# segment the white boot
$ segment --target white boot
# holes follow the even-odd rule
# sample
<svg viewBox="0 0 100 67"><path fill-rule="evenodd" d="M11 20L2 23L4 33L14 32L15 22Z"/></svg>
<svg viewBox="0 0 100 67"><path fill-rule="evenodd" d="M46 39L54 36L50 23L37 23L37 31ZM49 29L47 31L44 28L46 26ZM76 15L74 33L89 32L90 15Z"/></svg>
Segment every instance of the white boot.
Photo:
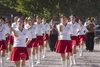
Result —
<svg viewBox="0 0 100 67"><path fill-rule="evenodd" d="M10 60L11 52L8 52L7 60Z"/></svg>
<svg viewBox="0 0 100 67"><path fill-rule="evenodd" d="M32 67L35 67L35 55L32 55Z"/></svg>
<svg viewBox="0 0 100 67"><path fill-rule="evenodd" d="M75 66L77 64L76 59L76 54L73 54L73 62Z"/></svg>
<svg viewBox="0 0 100 67"><path fill-rule="evenodd" d="M69 67L69 59L67 59L66 62L66 67Z"/></svg>
<svg viewBox="0 0 100 67"><path fill-rule="evenodd" d="M38 52L38 56L37 63L35 64L40 64L41 62L41 54L42 53Z"/></svg>
<svg viewBox="0 0 100 67"><path fill-rule="evenodd" d="M80 57L84 56L83 55L83 45L81 45L80 48Z"/></svg>
<svg viewBox="0 0 100 67"><path fill-rule="evenodd" d="M4 67L4 61L5 57L1 57L1 67Z"/></svg>
<svg viewBox="0 0 100 67"><path fill-rule="evenodd" d="M44 47L44 53L43 58L46 58L47 47Z"/></svg>
<svg viewBox="0 0 100 67"><path fill-rule="evenodd" d="M65 61L62 61L62 67L65 67Z"/></svg>
<svg viewBox="0 0 100 67"><path fill-rule="evenodd" d="M70 66L74 65L73 64L73 56L70 56Z"/></svg>
<svg viewBox="0 0 100 67"><path fill-rule="evenodd" d="M31 56L29 56L29 67L31 67Z"/></svg>

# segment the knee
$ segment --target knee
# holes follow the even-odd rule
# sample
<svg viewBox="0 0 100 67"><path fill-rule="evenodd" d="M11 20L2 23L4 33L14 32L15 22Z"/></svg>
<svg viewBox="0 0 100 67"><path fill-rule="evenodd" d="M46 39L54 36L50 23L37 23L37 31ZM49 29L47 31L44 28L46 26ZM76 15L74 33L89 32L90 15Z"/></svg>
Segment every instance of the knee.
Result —
<svg viewBox="0 0 100 67"><path fill-rule="evenodd" d="M1 50L1 56L4 57L5 55L5 50Z"/></svg>

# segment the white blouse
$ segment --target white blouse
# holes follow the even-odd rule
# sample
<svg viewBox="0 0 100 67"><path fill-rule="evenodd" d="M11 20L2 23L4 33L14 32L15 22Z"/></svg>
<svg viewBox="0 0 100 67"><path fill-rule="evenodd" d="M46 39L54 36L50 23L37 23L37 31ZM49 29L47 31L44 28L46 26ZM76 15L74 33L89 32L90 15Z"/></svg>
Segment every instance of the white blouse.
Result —
<svg viewBox="0 0 100 67"><path fill-rule="evenodd" d="M47 23L45 24L41 23L43 24L45 28L46 34L48 34L50 29L50 25ZM44 31L43 32L44 34Z"/></svg>
<svg viewBox="0 0 100 67"><path fill-rule="evenodd" d="M32 29L29 29L30 35L31 33L32 38L36 38L36 32L37 34L36 28L36 24L35 26L34 24ZM25 24L25 29L27 29L31 26L27 24L26 26Z"/></svg>
<svg viewBox="0 0 100 67"><path fill-rule="evenodd" d="M81 28L81 29L79 33L77 34L80 35L85 35L85 31L84 33L85 30L87 32L88 31L84 25L83 25L79 27Z"/></svg>
<svg viewBox="0 0 100 67"><path fill-rule="evenodd" d="M73 36L78 36L78 33L77 32L81 30L80 27L80 26L76 21L75 24L72 24L72 22L70 22L68 23L72 25L73 31L72 37Z"/></svg>
<svg viewBox="0 0 100 67"><path fill-rule="evenodd" d="M43 36L43 32L45 31L45 28L43 24L41 22L40 24L36 24L36 31L38 32L35 32L39 35L37 36Z"/></svg>
<svg viewBox="0 0 100 67"><path fill-rule="evenodd" d="M57 27L59 35L59 40L71 40L70 35L71 34L73 33L73 29L71 25L69 24L66 25L68 26L65 26L61 23L57 25ZM60 25L64 26L63 27L62 30L64 31L60 32L60 27L59 29Z"/></svg>
<svg viewBox="0 0 100 67"><path fill-rule="evenodd" d="M28 40L32 40L32 38L30 32L26 29L24 27L22 33L17 27L15 30L19 36L20 37L15 37L14 35L14 46L12 47L26 47L27 46L26 43L26 35L28 38Z"/></svg>
<svg viewBox="0 0 100 67"><path fill-rule="evenodd" d="M14 22L14 24L13 22L11 27L15 29L15 27L16 29L18 25Z"/></svg>

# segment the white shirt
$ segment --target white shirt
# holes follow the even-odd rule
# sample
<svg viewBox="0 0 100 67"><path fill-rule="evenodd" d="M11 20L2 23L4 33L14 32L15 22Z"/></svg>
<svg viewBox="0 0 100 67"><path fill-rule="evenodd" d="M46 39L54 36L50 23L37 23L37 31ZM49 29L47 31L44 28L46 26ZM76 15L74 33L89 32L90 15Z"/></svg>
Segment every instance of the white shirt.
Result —
<svg viewBox="0 0 100 67"><path fill-rule="evenodd" d="M71 25L69 24L66 25L68 26L65 26L61 23L58 25L57 24L57 28L59 33L59 40L71 40L70 35L71 34L73 33L73 29ZM59 29L60 25L63 25L63 26L62 30L64 31L60 32L60 27Z"/></svg>
<svg viewBox="0 0 100 67"><path fill-rule="evenodd" d="M36 24L36 32L38 35L39 36L43 36L43 32L45 31L45 28L43 24L41 22L40 24Z"/></svg>
<svg viewBox="0 0 100 67"><path fill-rule="evenodd" d="M80 27L80 26L76 21L73 25L72 22L69 22L69 24L71 24L73 28L73 32L72 36L78 36L78 33L77 32L81 30Z"/></svg>
<svg viewBox="0 0 100 67"><path fill-rule="evenodd" d="M13 22L11 27L15 29L16 27L17 29L17 25L14 21L14 24Z"/></svg>
<svg viewBox="0 0 100 67"><path fill-rule="evenodd" d="M85 28L89 22L85 22L84 24ZM96 26L95 22L92 23Z"/></svg>
<svg viewBox="0 0 100 67"><path fill-rule="evenodd" d="M7 24L6 26L6 33L9 33L10 35L10 28ZM7 37L7 36L6 35L6 37Z"/></svg>
<svg viewBox="0 0 100 67"><path fill-rule="evenodd" d="M77 34L80 35L85 35L85 31L84 33L85 30L87 32L88 31L84 25L83 25L79 27L81 28L81 29L79 33Z"/></svg>
<svg viewBox="0 0 100 67"><path fill-rule="evenodd" d="M2 24L3 33L2 31L3 35L2 33L2 39L5 40L6 40L6 38L7 28L8 28L6 24Z"/></svg>
<svg viewBox="0 0 100 67"><path fill-rule="evenodd" d="M20 37L15 37L14 35L14 46L12 47L26 47L27 46L26 43L26 35L28 38L28 40L32 40L32 38L30 32L26 29L23 28L23 29L22 33L17 27L15 30L19 36Z"/></svg>
<svg viewBox="0 0 100 67"><path fill-rule="evenodd" d="M36 38L36 25L33 25L33 28L29 30L30 34L31 34L32 38ZM26 26L25 24L25 29L27 29L31 26L28 24Z"/></svg>
<svg viewBox="0 0 100 67"><path fill-rule="evenodd" d="M41 23L43 24L45 28L46 34L48 34L50 29L50 25L47 23L45 24ZM43 32L44 34L44 31Z"/></svg>
<svg viewBox="0 0 100 67"><path fill-rule="evenodd" d="M4 33L0 32L0 40L2 40L2 34ZM0 30L2 30L2 26L0 26Z"/></svg>

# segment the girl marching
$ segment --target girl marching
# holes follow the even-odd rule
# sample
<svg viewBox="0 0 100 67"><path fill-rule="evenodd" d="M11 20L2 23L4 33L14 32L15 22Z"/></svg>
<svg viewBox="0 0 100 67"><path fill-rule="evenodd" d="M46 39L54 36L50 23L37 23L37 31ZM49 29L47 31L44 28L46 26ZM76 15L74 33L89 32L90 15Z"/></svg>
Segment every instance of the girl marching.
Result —
<svg viewBox="0 0 100 67"><path fill-rule="evenodd" d="M44 26L41 22L41 17L40 16L36 16L36 25L37 37L37 42L38 50L37 48L38 52L37 64L41 63L41 55L43 43L43 41L46 35L45 27ZM43 37L43 33L44 31L44 35Z"/></svg>
<svg viewBox="0 0 100 67"><path fill-rule="evenodd" d="M88 32L88 31L84 25L82 25L83 21L82 23L82 19L79 19L80 28L81 28L80 32L78 34L78 38L79 48L80 56L83 56L83 45L85 41L85 33Z"/></svg>
<svg viewBox="0 0 100 67"><path fill-rule="evenodd" d="M12 27L11 30L13 32L14 38L14 44L12 50L10 59L11 61L15 61L15 66L18 67L25 67L25 60L28 60L29 59L27 50L27 46L30 42L32 40L31 35L29 31L27 29L23 28L24 23L23 19L19 18L17 20L17 25L18 25L16 29L15 27L15 31ZM28 37L28 41L26 43L26 35Z"/></svg>
<svg viewBox="0 0 100 67"><path fill-rule="evenodd" d="M71 37L72 43L72 53L70 53L70 65L73 65L73 62L75 66L77 64L76 61L76 46L78 46L78 34L80 31L80 26L76 21L75 23L76 16L74 15L72 15L70 16L71 22L68 23L71 24L73 28L73 32Z"/></svg>
<svg viewBox="0 0 100 67"><path fill-rule="evenodd" d="M8 33L6 33L6 41L7 51L6 49L7 56L7 60L10 60L11 51L11 47L10 40L11 42L10 37L11 39L10 33L10 29L11 25L10 21L8 21L6 22L7 28Z"/></svg>
<svg viewBox="0 0 100 67"><path fill-rule="evenodd" d="M49 35L48 35L50 28L49 24L47 23L46 22L46 17L43 17L42 22L43 26L44 25L46 33L46 37L44 38L44 42L42 50L43 52L43 58L45 58L46 57L47 45L49 39ZM43 34L44 36L44 31Z"/></svg>
<svg viewBox="0 0 100 67"><path fill-rule="evenodd" d="M32 38L31 42L27 45L28 53L29 54L29 67L31 67L31 66L34 67L34 62L35 62L35 51L37 46L36 25L34 25L34 21L32 17L30 17L28 18L28 24L25 25L25 28L29 30L32 37ZM31 61L32 61L32 64L31 64ZM31 54L33 54L31 55ZM28 39L28 38L27 38ZM32 48L32 49L31 49ZM37 52L37 51L36 51ZM31 52L32 52L32 53ZM32 60L31 60L32 59Z"/></svg>
<svg viewBox="0 0 100 67"><path fill-rule="evenodd" d="M60 53L61 55L62 63L62 67L69 67L69 58L68 53L71 52L72 52L71 38L71 34L73 33L73 29L71 25L67 23L66 22L66 15L63 15L62 13L60 20L61 22L57 27L59 35L57 43L55 47L56 47L56 53ZM67 34L66 35L66 33L67 33Z"/></svg>

